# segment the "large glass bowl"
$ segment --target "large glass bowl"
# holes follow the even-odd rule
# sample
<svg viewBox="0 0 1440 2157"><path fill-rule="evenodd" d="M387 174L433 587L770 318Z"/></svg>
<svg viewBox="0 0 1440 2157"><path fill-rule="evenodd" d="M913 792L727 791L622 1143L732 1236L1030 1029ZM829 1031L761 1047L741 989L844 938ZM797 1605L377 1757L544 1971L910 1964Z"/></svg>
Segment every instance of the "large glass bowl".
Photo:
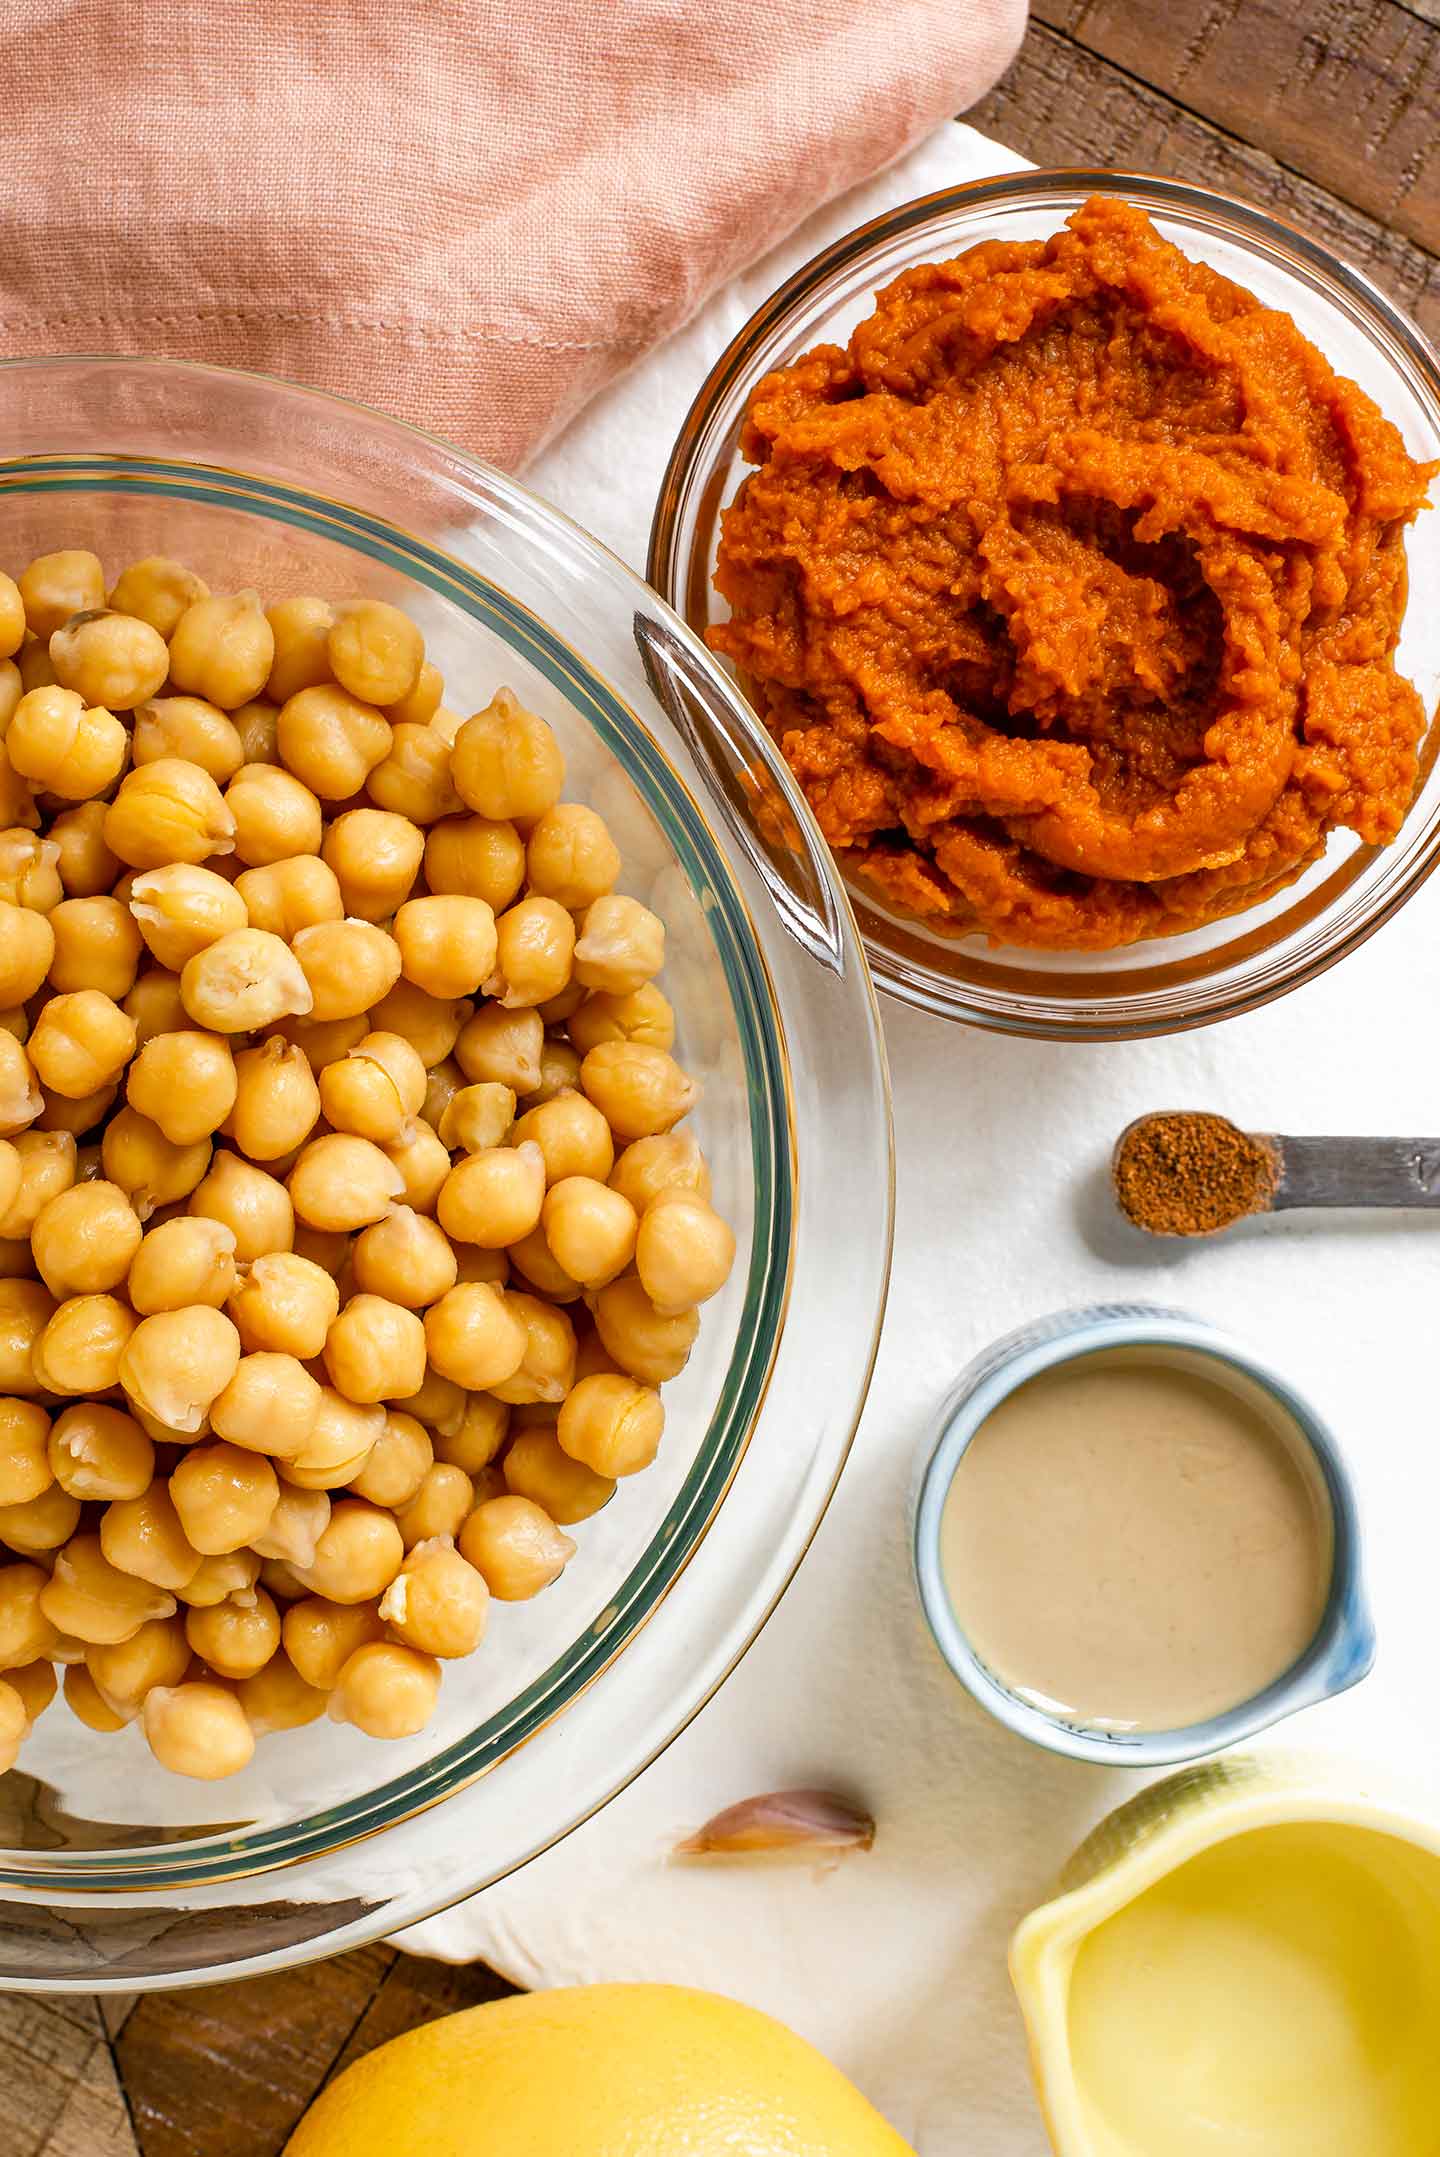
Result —
<svg viewBox="0 0 1440 2157"><path fill-rule="evenodd" d="M641 582L556 512L454 449L370 412L267 379L163 362L62 360L0 366L0 560L11 568L62 544L95 548L109 569L156 551L184 557L217 588L377 594L409 606L464 711L506 683L559 730L568 760L567 794L601 808L625 855L624 885L662 913L669 937L665 983L680 1018L677 1052L706 1089L693 1121L740 1249L730 1285L707 1309L694 1356L672 1388L662 1456L578 1532L582 1548L559 1582L532 1603L497 1608L483 1650L448 1669L435 1722L418 1738L385 1746L327 1722L262 1743L245 1774L210 1786L161 1772L134 1727L107 1739L82 1728L57 1701L0 1787L0 1986L132 1988L246 1973L371 1939L496 1879L568 1830L620 1787L682 1727L745 1649L804 1552L844 1460L868 1383L889 1266L892 1188L886 1073L874 999L850 912L813 826L746 709L695 641Z"/></svg>
<svg viewBox="0 0 1440 2157"><path fill-rule="evenodd" d="M857 229L802 267L739 331L700 389L676 443L658 499L649 558L650 580L699 634L728 611L712 584L721 516L749 468L740 455L740 428L751 395L764 375L821 342L841 343L872 308L874 293L910 266L952 258L981 241L1045 239L1093 193L1118 195L1141 206L1174 243L1288 313L1340 371L1361 384L1399 428L1414 457L1440 458L1440 362L1420 332L1374 285L1320 244L1251 205L1176 181L1116 171L1024 171L931 194ZM1253 1008L1303 983L1353 950L1410 896L1440 859L1440 788L1433 726L1420 791L1397 841L1379 850L1339 831L1305 875L1262 905L1199 930L1110 952L1069 954L992 946L979 936L947 936L890 908L858 884L850 890L873 971L883 989L923 1010L1000 1031L1057 1038L1112 1039L1192 1028ZM1424 511L1408 536L1411 596L1398 657L1433 715L1440 690L1440 619L1429 597L1440 582L1440 507Z"/></svg>

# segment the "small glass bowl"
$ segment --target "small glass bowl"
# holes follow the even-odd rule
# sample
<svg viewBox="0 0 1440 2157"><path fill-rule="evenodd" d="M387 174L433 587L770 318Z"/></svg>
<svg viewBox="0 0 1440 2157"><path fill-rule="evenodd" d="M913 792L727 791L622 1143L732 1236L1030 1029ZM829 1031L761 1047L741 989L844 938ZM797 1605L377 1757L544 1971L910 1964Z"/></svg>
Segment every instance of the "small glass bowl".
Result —
<svg viewBox="0 0 1440 2157"><path fill-rule="evenodd" d="M668 463L653 522L648 571L652 583L700 635L727 611L712 583L721 516L749 468L739 453L741 421L762 376L821 342L842 342L872 309L874 293L910 266L952 258L980 241L1046 239L1087 197L1108 193L1135 203L1181 248L1290 314L1333 364L1370 393L1420 460L1440 459L1440 361L1420 332L1374 285L1323 246L1254 206L1176 181L1117 171L1055 170L1012 174L934 193L870 222L811 260L758 310L722 354L695 399ZM858 883L849 887L874 975L892 996L935 1014L1008 1033L1053 1038L1108 1040L1180 1031L1255 1008L1312 978L1357 947L1409 897L1440 860L1439 729L1431 728L1418 795L1397 840L1378 850L1336 831L1320 861L1266 903L1198 930L1102 953L1062 953L993 946L977 935L954 936L890 909ZM1440 618L1426 596L1440 583L1440 508L1424 511L1407 536L1413 602L1404 621L1397 660L1433 714L1440 694Z"/></svg>
<svg viewBox="0 0 1440 2157"><path fill-rule="evenodd" d="M1164 1307L1137 1303L1083 1307L1050 1315L999 1339L964 1371L921 1451L912 1500L912 1559L922 1610L941 1655L975 1700L1013 1732L1054 1753L1110 1767L1155 1768L1188 1762L1244 1742L1300 1709L1349 1689L1366 1675L1374 1662L1375 1638L1362 1578L1359 1519L1354 1494L1335 1436L1312 1404L1262 1356L1197 1318ZM945 1584L941 1555L942 1516L961 1458L979 1429L1003 1400L1032 1378L1089 1357L1126 1348L1172 1352L1189 1365L1208 1364L1219 1377L1266 1396L1283 1414L1329 1515L1332 1532L1330 1588L1315 1636L1297 1661L1262 1691L1219 1715L1167 1731L1114 1729L1067 1719L1012 1690L978 1655L961 1625Z"/></svg>
<svg viewBox="0 0 1440 2157"><path fill-rule="evenodd" d="M741 700L652 591L586 535L501 474L384 416L278 381L189 364L79 358L0 365L0 559L11 569L62 544L94 547L109 571L154 552L179 555L219 589L380 595L412 610L463 712L506 683L556 727L567 759L567 792L601 810L622 849L625 889L647 899L667 923L666 987L678 1012L677 1053L705 1085L693 1123L739 1246L731 1281L707 1306L691 1362L667 1393L667 1430L658 1461L577 1532L579 1555L543 1596L495 1611L481 1651L449 1666L433 1723L417 1737L384 1745L326 1721L263 1741L244 1773L211 1785L164 1773L134 1727L99 1737L55 1702L0 1785L0 1987L127 1990L257 1973L378 1938L496 1880L568 1831L632 1778L702 1705L763 1624L812 1536L844 1461L869 1381L887 1280L893 1198L887 1085L876 1003L850 913L809 815ZM745 813L759 775L768 808L763 837Z"/></svg>

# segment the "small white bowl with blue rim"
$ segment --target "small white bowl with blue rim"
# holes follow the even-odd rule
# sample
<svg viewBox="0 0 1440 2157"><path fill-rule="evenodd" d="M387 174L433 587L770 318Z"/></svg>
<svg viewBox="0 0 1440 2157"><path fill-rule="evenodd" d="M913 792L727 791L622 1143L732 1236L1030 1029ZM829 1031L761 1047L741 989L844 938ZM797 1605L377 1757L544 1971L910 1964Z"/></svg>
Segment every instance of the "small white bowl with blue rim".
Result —
<svg viewBox="0 0 1440 2157"><path fill-rule="evenodd" d="M1358 1511L1354 1491L1334 1434L1310 1401L1262 1354L1193 1316L1151 1304L1094 1305L1050 1315L1000 1339L965 1370L922 1450L912 1502L912 1554L921 1607L940 1653L977 1702L1014 1732L1055 1753L1107 1766L1151 1769L1184 1763L1241 1743L1301 1709L1345 1691L1365 1676L1375 1660L1375 1633L1363 1585ZM1263 1690L1214 1718L1170 1730L1118 1730L1066 1719L1018 1695L980 1659L966 1636L946 1588L941 1561L941 1522L946 1500L962 1456L978 1429L1006 1397L1034 1377L1099 1353L1126 1349L1177 1350L1200 1356L1264 1390L1290 1419L1296 1443L1308 1449L1329 1505L1333 1535L1331 1586L1317 1631L1299 1660Z"/></svg>

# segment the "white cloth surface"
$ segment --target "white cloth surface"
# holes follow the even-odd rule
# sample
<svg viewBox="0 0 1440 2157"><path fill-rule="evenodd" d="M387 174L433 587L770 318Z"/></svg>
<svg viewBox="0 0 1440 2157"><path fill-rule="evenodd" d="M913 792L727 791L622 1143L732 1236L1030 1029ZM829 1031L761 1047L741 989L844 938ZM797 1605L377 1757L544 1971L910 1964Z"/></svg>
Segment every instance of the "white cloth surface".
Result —
<svg viewBox="0 0 1440 2157"><path fill-rule="evenodd" d="M907 1568L905 1499L914 1456L960 1366L997 1334L1058 1306L1124 1295L1173 1301L1260 1341L1331 1412L1359 1484L1381 1649L1377 1670L1358 1690L1291 1723L1280 1739L1440 1771L1440 1727L1424 1710L1433 1690L1432 1522L1440 1497L1440 1459L1425 1391L1440 1272L1440 1223L1421 1217L1275 1219L1202 1247L1159 1251L1117 1224L1105 1190L1107 1152L1125 1121L1148 1108L1205 1105L1259 1130L1440 1131L1435 1055L1440 979L1440 885L1333 972L1262 1012L1193 1034L1114 1047L1005 1040L885 1007L895 1095L899 1190L894 1281L879 1364L853 1456L817 1540L777 1614L717 1698L649 1771L584 1827L505 1882L402 1936L405 1946L451 1959L483 1958L524 1986L619 1978L684 1981L736 1995L783 2018L835 2058L926 2157L1042 2157L1047 2142L1032 2097L1005 1962L1008 1935L1094 1821L1137 1786L1125 1775L1051 1758L990 1722L949 1675L922 1624ZM688 402L723 343L789 270L858 221L926 190L1020 164L1010 153L957 125L811 223L606 396L526 476L539 490L642 568L654 488ZM827 1866L668 1862L673 1843L724 1805L758 1791L810 1784L855 1794L878 1818L875 1850Z"/></svg>

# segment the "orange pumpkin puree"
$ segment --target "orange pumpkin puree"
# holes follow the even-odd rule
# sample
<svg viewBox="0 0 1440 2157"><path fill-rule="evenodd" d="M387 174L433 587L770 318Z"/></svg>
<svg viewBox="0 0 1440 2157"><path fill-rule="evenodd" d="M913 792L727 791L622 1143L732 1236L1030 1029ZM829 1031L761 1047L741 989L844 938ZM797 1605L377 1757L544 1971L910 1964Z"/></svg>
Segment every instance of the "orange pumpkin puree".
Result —
<svg viewBox="0 0 1440 2157"><path fill-rule="evenodd" d="M897 908L1009 944L1097 949L1184 930L1255 903L1297 876L1341 825L1373 844L1394 838L1414 794L1427 714L1393 659L1407 589L1403 535L1432 477L1365 393L1336 373L1290 318L1174 248L1134 206L1096 197L1047 242L982 243L955 261L912 269L886 288L845 349L823 345L760 383L748 410L743 452L756 467L724 515L716 581L733 615L710 639L737 664L846 871Z"/></svg>

